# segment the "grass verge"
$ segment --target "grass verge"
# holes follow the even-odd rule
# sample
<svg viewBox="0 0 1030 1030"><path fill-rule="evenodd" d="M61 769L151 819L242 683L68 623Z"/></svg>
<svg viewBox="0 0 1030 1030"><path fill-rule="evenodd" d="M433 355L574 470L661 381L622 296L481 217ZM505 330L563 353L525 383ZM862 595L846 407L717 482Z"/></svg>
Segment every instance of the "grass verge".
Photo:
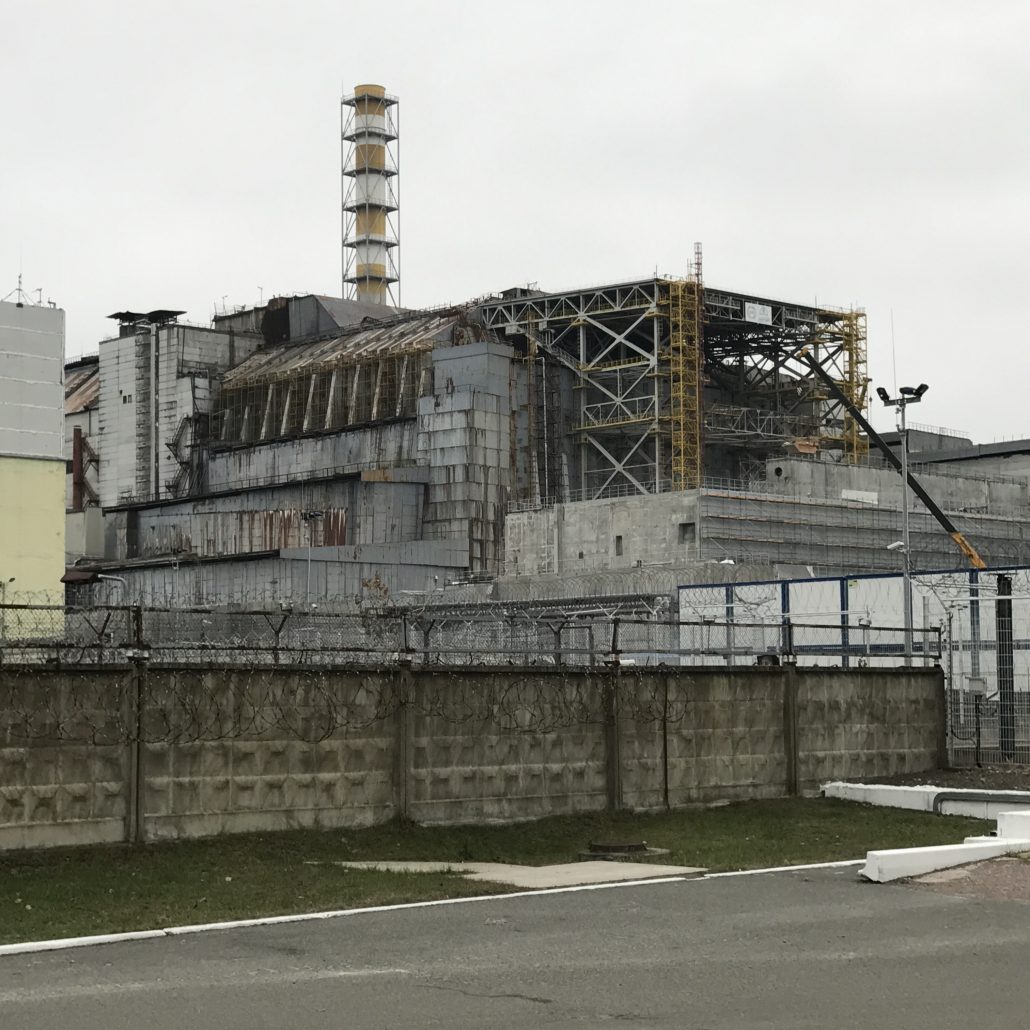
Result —
<svg viewBox="0 0 1030 1030"><path fill-rule="evenodd" d="M715 871L859 858L869 849L957 842L986 828L983 821L854 804L830 799L783 799L659 814L595 813L500 826L424 827L397 822L360 830L305 830L154 844L142 847L102 846L0 854L0 943L94 934L213 921L502 892L512 888L466 881L453 874L399 874L342 869L333 861L410 860L509 862L538 865L572 861L592 839L642 840L672 852L660 862L699 866Z"/></svg>

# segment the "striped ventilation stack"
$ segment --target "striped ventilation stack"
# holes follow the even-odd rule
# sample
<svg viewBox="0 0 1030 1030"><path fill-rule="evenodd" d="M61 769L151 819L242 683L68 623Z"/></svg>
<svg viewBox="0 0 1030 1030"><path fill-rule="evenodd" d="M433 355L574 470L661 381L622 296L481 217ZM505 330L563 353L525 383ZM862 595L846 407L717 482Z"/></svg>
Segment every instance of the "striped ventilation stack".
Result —
<svg viewBox="0 0 1030 1030"><path fill-rule="evenodd" d="M394 306L399 305L399 192L397 183L399 107L397 98L387 94L381 85L367 84L356 86L353 95L345 96L341 100L343 208L343 297L359 301Z"/></svg>

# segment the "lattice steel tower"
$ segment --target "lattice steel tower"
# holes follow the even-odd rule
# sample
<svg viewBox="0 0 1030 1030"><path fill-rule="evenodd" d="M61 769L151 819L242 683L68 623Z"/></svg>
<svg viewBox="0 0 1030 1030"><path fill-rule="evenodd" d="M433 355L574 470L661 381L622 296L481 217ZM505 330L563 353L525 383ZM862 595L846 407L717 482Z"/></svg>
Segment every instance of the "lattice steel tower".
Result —
<svg viewBox="0 0 1030 1030"><path fill-rule="evenodd" d="M398 156L399 104L397 97L388 95L380 84L356 85L353 95L341 99L342 209L342 281L344 297L365 302L397 306L400 300Z"/></svg>

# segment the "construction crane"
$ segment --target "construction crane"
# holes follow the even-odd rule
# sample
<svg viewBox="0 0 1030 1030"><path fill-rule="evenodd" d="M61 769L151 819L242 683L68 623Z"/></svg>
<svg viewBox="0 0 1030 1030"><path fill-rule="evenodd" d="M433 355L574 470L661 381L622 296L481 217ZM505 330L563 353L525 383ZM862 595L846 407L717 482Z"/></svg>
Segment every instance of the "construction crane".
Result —
<svg viewBox="0 0 1030 1030"><path fill-rule="evenodd" d="M835 400L844 406L851 416L883 454L885 458L894 469L903 474L902 461L876 432L860 410L844 392L838 384L812 355L808 349L803 347L794 355L806 364L828 389ZM962 552L974 568L982 570L988 566L967 538L960 532L923 487L909 469L907 473L907 484Z"/></svg>

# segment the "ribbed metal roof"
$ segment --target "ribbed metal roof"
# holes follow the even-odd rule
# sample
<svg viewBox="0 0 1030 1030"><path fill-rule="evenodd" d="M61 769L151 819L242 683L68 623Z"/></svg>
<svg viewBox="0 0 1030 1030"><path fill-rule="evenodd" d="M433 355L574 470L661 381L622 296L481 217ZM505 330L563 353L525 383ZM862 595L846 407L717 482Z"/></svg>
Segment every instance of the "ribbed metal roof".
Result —
<svg viewBox="0 0 1030 1030"><path fill-rule="evenodd" d="M82 362L66 368L64 385L65 397L65 415L84 411L97 405L99 400L100 383L98 358L93 360L86 359Z"/></svg>
<svg viewBox="0 0 1030 1030"><path fill-rule="evenodd" d="M449 342L459 317L450 311L417 317L304 344L283 344L259 350L223 376L223 388L231 389L299 374L310 373L385 355L423 351L443 342Z"/></svg>

